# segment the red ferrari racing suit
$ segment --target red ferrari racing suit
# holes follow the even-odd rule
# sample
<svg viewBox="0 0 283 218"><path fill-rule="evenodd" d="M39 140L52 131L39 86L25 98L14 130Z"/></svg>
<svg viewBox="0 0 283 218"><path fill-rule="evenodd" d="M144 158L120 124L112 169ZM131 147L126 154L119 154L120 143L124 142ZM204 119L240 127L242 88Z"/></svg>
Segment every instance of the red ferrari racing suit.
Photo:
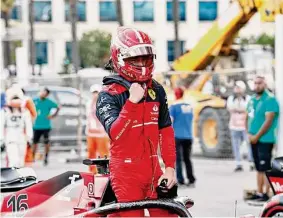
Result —
<svg viewBox="0 0 283 218"><path fill-rule="evenodd" d="M170 167L175 168L175 161L176 155L174 137L174 133L171 124L171 120L169 115L166 94L164 88L153 79L147 86L145 96L140 102L136 104L129 101L129 92L127 88L113 79L109 81L106 76L104 80L104 90L100 92L97 104L97 116L107 132L111 140L110 155L110 178L112 187L119 202L125 202L157 198L157 194L155 190L157 186L158 180L163 173L160 166L157 154L158 150L158 145L160 144L161 155L166 167ZM120 216L144 216L143 210L138 210L134 211L120 213ZM149 210L151 216L168 216L169 212L156 209ZM105 80L108 80L106 85Z"/></svg>

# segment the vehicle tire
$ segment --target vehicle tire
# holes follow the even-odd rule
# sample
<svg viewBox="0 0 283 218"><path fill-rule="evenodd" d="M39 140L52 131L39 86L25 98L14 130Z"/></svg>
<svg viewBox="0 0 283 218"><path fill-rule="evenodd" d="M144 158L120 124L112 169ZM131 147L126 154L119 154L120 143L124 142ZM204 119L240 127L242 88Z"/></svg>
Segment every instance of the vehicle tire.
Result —
<svg viewBox="0 0 283 218"><path fill-rule="evenodd" d="M282 202L283 198L283 194L279 194L274 196L266 203L265 203L264 207L263 207L259 217L283 217L283 204Z"/></svg>
<svg viewBox="0 0 283 218"><path fill-rule="evenodd" d="M271 208L268 210L273 210L269 213L269 211L267 211L268 213L267 215L264 214L260 216L263 217L280 217L282 218L283 216L283 206L278 205L278 206Z"/></svg>
<svg viewBox="0 0 283 218"><path fill-rule="evenodd" d="M200 145L204 156L207 157L232 157L232 150L230 134L229 127L229 112L225 109L211 108L209 107L202 110L199 116L198 127L198 132Z"/></svg>

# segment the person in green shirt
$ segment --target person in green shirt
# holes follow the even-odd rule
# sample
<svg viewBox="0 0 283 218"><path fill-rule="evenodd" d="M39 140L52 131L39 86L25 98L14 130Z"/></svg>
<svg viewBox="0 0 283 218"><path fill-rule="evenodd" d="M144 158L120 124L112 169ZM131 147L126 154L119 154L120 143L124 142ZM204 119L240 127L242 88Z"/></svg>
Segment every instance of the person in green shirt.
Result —
<svg viewBox="0 0 283 218"><path fill-rule="evenodd" d="M34 99L34 103L36 108L37 114L36 120L35 120L33 128L34 129L33 150L33 157L35 157L36 152L37 148L37 144L39 143L41 136L43 136L45 145L45 154L44 165L48 165L48 155L50 146L49 139L49 134L52 128L51 121L58 113L60 108L59 107L56 103L48 98L47 98L50 92L51 91L47 88L43 88L45 89L41 90L38 97ZM54 114L49 114L54 107L56 110Z"/></svg>
<svg viewBox="0 0 283 218"><path fill-rule="evenodd" d="M257 172L257 192L249 200L253 200L265 202L269 199L268 193L269 195L270 186L265 176L265 172L271 168L272 150L273 146L276 142L276 135L277 125L279 113L279 105L275 97L271 92L267 90L265 81L264 77L257 76L254 81L254 85L255 93L250 100L247 105L247 114L248 112L247 121L249 138L251 143L253 156L255 165ZM265 185L265 191L263 190Z"/></svg>

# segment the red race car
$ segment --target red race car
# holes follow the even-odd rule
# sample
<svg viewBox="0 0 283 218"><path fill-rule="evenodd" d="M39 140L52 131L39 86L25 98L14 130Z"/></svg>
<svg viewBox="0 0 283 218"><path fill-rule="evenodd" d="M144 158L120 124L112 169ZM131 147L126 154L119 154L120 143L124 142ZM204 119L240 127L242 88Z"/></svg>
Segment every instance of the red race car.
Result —
<svg viewBox="0 0 283 218"><path fill-rule="evenodd" d="M279 158L275 158L272 162L272 168L271 170L266 172L266 176L269 182L272 189L274 195L264 206L260 215L260 217L283 217L283 157L277 157Z"/></svg>
<svg viewBox="0 0 283 218"><path fill-rule="evenodd" d="M264 204L259 216L256 217L258 217L283 217L283 157L276 157L272 162L272 169L266 172L266 176L269 182L273 192L274 196L268 201ZM256 202L251 201L247 200L248 204L258 206ZM255 216L249 215L245 215L247 216L241 216L241 218L249 217L249 218L253 217L255 218ZM252 192L248 194L253 194Z"/></svg>
<svg viewBox="0 0 283 218"><path fill-rule="evenodd" d="M135 202L119 203L118 204L110 183L108 166L109 164L109 159L87 159L82 162L87 165L97 165L100 174L95 175L83 172L69 171L45 181L38 181L33 170L29 168L1 168L1 193L6 192L13 192L3 198L1 208L1 217L15 216L20 217L64 217L68 216L77 217L104 217L110 214L116 215L117 212L126 210L152 208L160 208L169 210L181 217L192 217L188 209L193 206L194 202L187 197L164 198L156 200L144 200Z"/></svg>

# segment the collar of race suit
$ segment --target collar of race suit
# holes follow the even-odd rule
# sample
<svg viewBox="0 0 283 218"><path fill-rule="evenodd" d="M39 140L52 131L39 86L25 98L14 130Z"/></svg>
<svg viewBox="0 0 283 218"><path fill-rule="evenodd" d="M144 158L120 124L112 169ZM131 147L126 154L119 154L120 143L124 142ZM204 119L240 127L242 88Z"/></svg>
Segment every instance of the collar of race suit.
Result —
<svg viewBox="0 0 283 218"><path fill-rule="evenodd" d="M115 83L119 84L123 86L128 89L129 89L131 85L134 82L130 82L125 79L122 77L118 75L110 75L112 76L107 76L103 78L103 85L109 85ZM152 79L146 82L138 83L141 84L143 87L145 83L146 88L152 88L152 82L153 80Z"/></svg>

